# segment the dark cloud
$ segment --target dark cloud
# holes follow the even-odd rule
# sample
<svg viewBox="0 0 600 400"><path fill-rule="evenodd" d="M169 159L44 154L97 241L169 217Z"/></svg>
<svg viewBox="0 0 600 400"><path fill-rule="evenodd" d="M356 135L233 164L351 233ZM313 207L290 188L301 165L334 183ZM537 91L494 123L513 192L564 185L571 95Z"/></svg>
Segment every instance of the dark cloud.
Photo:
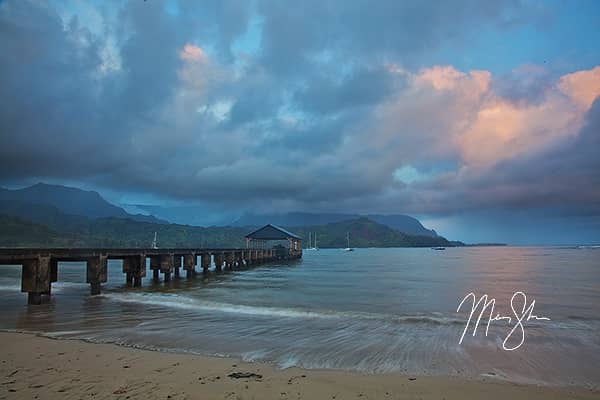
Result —
<svg viewBox="0 0 600 400"><path fill-rule="evenodd" d="M484 210L489 213L495 210L529 211L544 210L554 216L600 216L600 158L597 151L600 146L600 99L597 99L586 116L584 126L577 134L565 138L551 147L539 152L528 154L500 162L492 169L477 173L464 175L448 174L434 180L413 186L409 193L401 193L391 198L391 202L399 203L417 213L448 214L469 212Z"/></svg>
<svg viewBox="0 0 600 400"><path fill-rule="evenodd" d="M430 52L450 41L465 40L483 27L491 25L505 26L517 23L531 11L519 1L480 2L471 0L431 3L416 1L391 1L375 2L364 0L348 2L332 0L310 0L295 4L291 7L285 3L269 0L259 2L259 10L264 19L264 27L262 39L262 55L265 65L276 73L293 74L304 73L304 68L316 58L334 55L332 62L362 62L363 58L384 57L395 57L407 65L418 63L418 57L425 52Z"/></svg>
<svg viewBox="0 0 600 400"><path fill-rule="evenodd" d="M510 198L512 206L516 208L530 207L535 208L540 206L565 207L569 209L578 209L585 213L594 213L600 216L600 159L598 151L600 147L600 99L596 99L586 117L585 125L577 135L569 137L554 147L539 154L514 160L501 164L491 179L491 183L520 188Z"/></svg>
<svg viewBox="0 0 600 400"><path fill-rule="evenodd" d="M167 3L131 1L114 10L97 4L100 23L87 21L84 13L69 20L51 4L17 0L0 2L0 133L0 180L7 181L43 180L81 182L116 191L150 194L162 198L254 207L263 204L284 209L337 211L447 213L492 207L517 208L549 204L596 212L599 198L598 158L592 150L598 147L598 103L593 106L580 133L570 132L542 151L508 152L481 169L463 151L461 137L491 102L515 104L524 108L542 105L577 108L557 87L555 75L531 66L491 80L488 88L487 74L463 72L450 67L423 70L427 54L443 48L460 51L484 28L508 30L520 24L537 23L528 5L515 1L484 2L464 1L429 3L425 2L312 0L292 4L276 1L228 1L181 2L172 10ZM413 183L401 181L394 173L407 165L425 177ZM234 51L239 42L251 42L252 50Z"/></svg>
<svg viewBox="0 0 600 400"><path fill-rule="evenodd" d="M381 68L361 68L354 71L347 77L339 79L337 77L323 76L312 80L307 87L297 91L295 95L296 102L301 109L313 113L331 113L356 107L377 104L394 91L398 89L388 70Z"/></svg>
<svg viewBox="0 0 600 400"><path fill-rule="evenodd" d="M531 103L537 104L543 101L547 91L552 90L552 83L553 79L550 71L540 66L532 65L526 65L518 68L510 73L494 80L494 88L499 95L516 103L532 104Z"/></svg>

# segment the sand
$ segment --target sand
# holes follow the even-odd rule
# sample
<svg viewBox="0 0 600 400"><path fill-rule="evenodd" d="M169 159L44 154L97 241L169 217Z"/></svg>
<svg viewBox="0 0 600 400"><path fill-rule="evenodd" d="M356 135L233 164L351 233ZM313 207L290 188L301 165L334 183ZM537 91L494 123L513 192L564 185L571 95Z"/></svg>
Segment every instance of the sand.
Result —
<svg viewBox="0 0 600 400"><path fill-rule="evenodd" d="M416 377L399 374L369 375L337 371L291 369L279 370L268 364L240 362L232 359L207 357L185 354L175 354L142 350L107 344L96 344L75 340L56 340L23 333L0 333L1 353L0 378L0 398L13 399L263 399L484 399L600 399L600 392L582 388L562 388L516 384L504 382L461 379L452 377Z"/></svg>

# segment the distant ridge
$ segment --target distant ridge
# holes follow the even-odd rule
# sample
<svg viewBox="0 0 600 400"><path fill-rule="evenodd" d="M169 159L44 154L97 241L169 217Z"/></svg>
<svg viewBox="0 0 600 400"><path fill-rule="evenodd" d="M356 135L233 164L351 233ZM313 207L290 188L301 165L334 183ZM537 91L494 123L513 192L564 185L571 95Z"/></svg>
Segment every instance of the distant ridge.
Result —
<svg viewBox="0 0 600 400"><path fill-rule="evenodd" d="M160 247L211 247L220 248L243 247L245 243L244 236L251 230L247 227L202 227L174 224L160 224L137 221L125 218L94 218L63 214L56 207L44 206L37 218L38 222L16 216L4 215L0 211L0 247L14 246L65 247L149 247L156 231ZM421 247L462 245L462 243L452 243L441 237L408 235L363 217L363 218L301 228L288 228L306 240L309 232L318 233L320 248L343 248L346 244L346 237L349 232L352 237L353 247Z"/></svg>
<svg viewBox="0 0 600 400"><path fill-rule="evenodd" d="M99 193L66 186L39 183L22 189L11 190L0 187L0 210L6 214L13 215L23 218L28 218L30 213L35 216L42 215L36 207L53 208L65 214L83 216L93 218L104 218L109 217L126 218L141 221L160 223L166 222L153 217L139 214L135 215L127 213L125 210L106 201ZM10 210L19 210L15 215Z"/></svg>
<svg viewBox="0 0 600 400"><path fill-rule="evenodd" d="M372 220L372 219L365 217L358 218L325 224L302 227L289 227L296 233L307 239L309 231L318 236L318 244L319 248L343 248L347 247L347 236L349 233L352 238L352 247L358 248L371 247L404 247L463 246L463 242L451 242L440 236L416 235L403 232Z"/></svg>
<svg viewBox="0 0 600 400"><path fill-rule="evenodd" d="M371 214L367 215L334 213L315 213L291 212L282 214L257 214L247 213L232 223L231 226L260 226L269 223L277 224L281 226L298 227L321 225L345 221L359 219L365 217L373 221L404 233L414 235L434 237L438 236L435 231L425 228L416 218L405 215L397 214L391 215Z"/></svg>
<svg viewBox="0 0 600 400"><path fill-rule="evenodd" d="M182 247L206 246L219 247L244 246L244 234L268 223L279 225L307 239L309 232L318 235L320 248L346 247L347 236L351 234L353 247L406 247L461 246L461 242L450 242L433 231L425 228L417 219L403 215L382 215L358 216L354 214L328 214L294 213L266 215L246 214L231 226L218 226L204 227L187 224L168 223L151 215L131 214L107 201L99 193L70 187L40 183L23 189L12 190L0 188L0 246L48 246L71 247L99 246L104 247L146 247L157 232L161 246Z"/></svg>

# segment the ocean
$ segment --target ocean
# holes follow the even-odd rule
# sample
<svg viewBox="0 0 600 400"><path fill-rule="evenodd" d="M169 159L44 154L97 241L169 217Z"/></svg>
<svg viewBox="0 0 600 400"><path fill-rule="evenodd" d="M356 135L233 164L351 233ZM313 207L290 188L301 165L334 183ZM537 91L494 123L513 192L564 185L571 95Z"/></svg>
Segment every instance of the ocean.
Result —
<svg viewBox="0 0 600 400"><path fill-rule="evenodd" d="M51 302L38 306L26 306L26 294L20 293L20 266L0 266L0 300L3 306L0 316L0 329L33 332L59 339L78 339L158 350L240 358L244 360L270 362L282 368L294 366L311 369L336 369L375 373L402 372L414 375L451 375L551 385L575 385L596 388L600 385L600 249L567 247L507 247L449 248L441 252L430 249L357 249L353 252L331 249L305 251L302 259L288 264L275 263L249 269L223 272L155 284L147 276L141 289L126 288L120 261L109 261L109 280L100 296L89 297L89 285L85 284L85 263L59 263L59 282L54 284ZM494 315L514 317L510 322L505 319L492 320L486 337L487 314L482 320L476 334L472 336L474 320L459 345L471 308L470 300L457 312L460 302L471 291L478 297L485 294L496 299ZM523 320L523 330L516 329L508 343L509 348L522 340L521 346L511 351L503 350L503 342L516 322L510 303L514 292L526 293L528 305L535 299L533 314L550 320ZM520 316L521 297L515 299Z"/></svg>

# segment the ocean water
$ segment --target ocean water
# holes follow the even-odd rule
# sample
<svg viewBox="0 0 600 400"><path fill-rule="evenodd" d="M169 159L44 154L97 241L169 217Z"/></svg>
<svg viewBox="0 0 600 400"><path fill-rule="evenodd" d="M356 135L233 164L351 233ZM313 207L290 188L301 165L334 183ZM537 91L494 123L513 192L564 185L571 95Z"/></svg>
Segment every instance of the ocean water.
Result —
<svg viewBox="0 0 600 400"><path fill-rule="evenodd" d="M200 274L194 279L155 284L147 276L141 289L125 288L120 261L109 261L109 280L100 296L90 297L83 263L59 263L59 282L53 284L53 295L50 302L41 306L26 306L26 294L20 293L20 266L0 266L0 299L3 311L0 315L0 329L36 332L57 338L74 338L161 350L236 357L249 361L266 361L281 367L326 368L378 373L398 371L416 375L454 375L478 378L483 376L519 382L555 385L576 385L596 388L600 387L600 249L543 247L482 247L478 248L450 248L444 251L425 249L357 249L353 252L332 249L305 252L302 260L285 264L274 264L219 274L212 272L205 278ZM470 292L496 299L495 314L513 317L513 321L493 321L486 336L486 319L482 321L476 335L472 336L473 321L461 345L459 341L469 317L470 303L457 312L460 301ZM515 323L509 300L517 290L526 293L528 303L535 299L534 315L551 319L523 321L524 342L516 351L503 350L503 341ZM520 341L520 332L517 328L508 344Z"/></svg>

